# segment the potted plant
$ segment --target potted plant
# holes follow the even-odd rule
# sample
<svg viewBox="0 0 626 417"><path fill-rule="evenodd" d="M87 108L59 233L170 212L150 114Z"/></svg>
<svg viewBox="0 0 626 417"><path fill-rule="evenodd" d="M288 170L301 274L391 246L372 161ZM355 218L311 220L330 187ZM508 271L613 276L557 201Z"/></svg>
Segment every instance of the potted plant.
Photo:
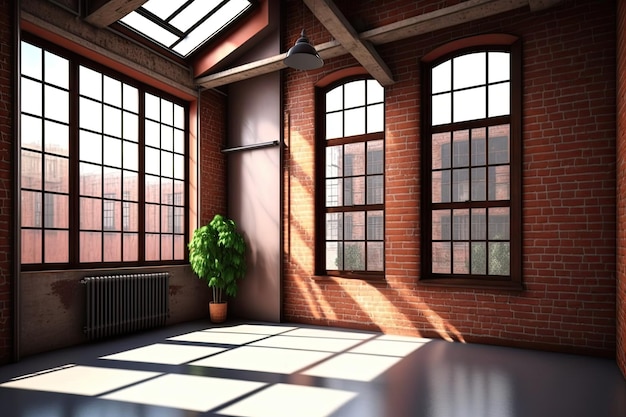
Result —
<svg viewBox="0 0 626 417"><path fill-rule="evenodd" d="M237 281L245 276L246 268L245 257L246 245L243 236L237 231L235 222L217 213L210 223L195 230L192 238L188 245L190 265L195 274L201 279L205 281L212 290L212 300L209 304L210 317L212 322L218 323L226 320L227 302L225 295L235 297L237 293Z"/></svg>

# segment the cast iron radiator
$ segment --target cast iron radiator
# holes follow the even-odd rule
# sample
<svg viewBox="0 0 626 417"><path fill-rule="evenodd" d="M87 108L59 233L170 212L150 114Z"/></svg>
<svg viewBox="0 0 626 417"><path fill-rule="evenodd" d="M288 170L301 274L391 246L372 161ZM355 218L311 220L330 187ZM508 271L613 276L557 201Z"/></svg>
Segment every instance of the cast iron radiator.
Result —
<svg viewBox="0 0 626 417"><path fill-rule="evenodd" d="M165 324L168 314L168 297L169 273L165 272L85 277L81 282L86 287L86 324L83 330L89 339L96 339L161 326Z"/></svg>

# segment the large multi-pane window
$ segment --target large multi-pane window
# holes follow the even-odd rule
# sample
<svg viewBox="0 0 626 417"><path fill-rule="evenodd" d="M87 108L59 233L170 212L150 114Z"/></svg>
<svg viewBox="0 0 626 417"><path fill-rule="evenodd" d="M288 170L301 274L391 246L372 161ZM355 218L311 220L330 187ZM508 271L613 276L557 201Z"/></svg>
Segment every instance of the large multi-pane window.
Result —
<svg viewBox="0 0 626 417"><path fill-rule="evenodd" d="M317 188L324 191L318 197L323 210L318 211L317 274L365 278L382 277L384 273L384 89L377 81L369 79L350 80L320 92L322 123L321 139L318 143L317 154L321 174Z"/></svg>
<svg viewBox="0 0 626 417"><path fill-rule="evenodd" d="M424 179L422 213L423 254L422 259L422 280L437 283L500 286L518 286L520 282L521 232L520 174L521 166L519 123L519 75L515 70L519 57L516 47L494 47L457 51L425 66L426 109L424 113Z"/></svg>
<svg viewBox="0 0 626 417"><path fill-rule="evenodd" d="M185 257L185 208L186 178L185 174L186 112L184 105L123 77L63 51L24 41L21 46L21 227L22 264L26 269L53 266L83 267L91 264L141 264L145 262L183 261ZM177 199L170 199L175 192Z"/></svg>

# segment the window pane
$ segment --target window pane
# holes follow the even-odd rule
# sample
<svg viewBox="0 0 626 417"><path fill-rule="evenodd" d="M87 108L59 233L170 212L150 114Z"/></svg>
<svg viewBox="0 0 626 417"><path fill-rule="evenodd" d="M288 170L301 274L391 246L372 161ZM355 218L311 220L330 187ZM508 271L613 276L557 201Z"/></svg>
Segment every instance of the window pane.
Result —
<svg viewBox="0 0 626 417"><path fill-rule="evenodd" d="M145 117L151 119L155 121L160 121L160 109L161 111L160 103L160 99L152 94L146 93L145 96Z"/></svg>
<svg viewBox="0 0 626 417"><path fill-rule="evenodd" d="M453 202L466 202L470 200L469 185L469 169L457 169L453 171L453 179L452 183L453 197Z"/></svg>
<svg viewBox="0 0 626 417"><path fill-rule="evenodd" d="M174 177L173 154L170 152L165 151L161 151L161 175L172 178Z"/></svg>
<svg viewBox="0 0 626 417"><path fill-rule="evenodd" d="M44 245L44 263L66 263L69 259L68 246L69 248L69 234L67 231L57 230L45 230L44 237L45 240Z"/></svg>
<svg viewBox="0 0 626 417"><path fill-rule="evenodd" d="M489 266L489 275L502 275L506 276L510 275L510 244L507 242L489 242L488 246L489 250L488 264Z"/></svg>
<svg viewBox="0 0 626 417"><path fill-rule="evenodd" d="M107 165L117 167L122 167L122 140L108 137L104 137L104 164Z"/></svg>
<svg viewBox="0 0 626 417"><path fill-rule="evenodd" d="M42 84L22 77L21 80L21 97L26 97L29 99L21 99L21 111L23 112L32 114L36 116L42 116L42 105L43 101L42 94Z"/></svg>
<svg viewBox="0 0 626 417"><path fill-rule="evenodd" d="M345 136L350 136L364 134L365 132L365 107L355 108L356 109L347 110L344 112L345 120Z"/></svg>
<svg viewBox="0 0 626 417"><path fill-rule="evenodd" d="M471 228L471 240L486 240L486 209L482 208L483 209L471 209L471 217L472 221Z"/></svg>
<svg viewBox="0 0 626 417"><path fill-rule="evenodd" d="M154 121L146 120L145 125L145 144L149 146L156 147L160 147L160 136L161 132L160 125Z"/></svg>
<svg viewBox="0 0 626 417"><path fill-rule="evenodd" d="M103 233L104 247L104 262L118 262L122 260L122 246L121 248L122 237L121 233Z"/></svg>
<svg viewBox="0 0 626 417"><path fill-rule="evenodd" d="M145 147L145 172L150 174L159 175L161 171L160 170L160 151L157 149L149 147Z"/></svg>
<svg viewBox="0 0 626 417"><path fill-rule="evenodd" d="M343 136L343 112L337 112L335 113L330 113L326 115L326 139L338 138Z"/></svg>
<svg viewBox="0 0 626 417"><path fill-rule="evenodd" d="M477 129L472 129L471 134L471 166L486 165L486 128L479 128Z"/></svg>
<svg viewBox="0 0 626 417"><path fill-rule="evenodd" d="M436 171L432 173L432 194L431 198L433 203L443 203L450 202L451 198L451 173L450 169L445 171Z"/></svg>
<svg viewBox="0 0 626 417"><path fill-rule="evenodd" d="M465 242L453 242L453 274L469 274L469 264L470 260L469 251L469 243Z"/></svg>
<svg viewBox="0 0 626 417"><path fill-rule="evenodd" d="M452 119L451 114L452 105L450 92L449 93L432 96L432 124L433 126L450 123Z"/></svg>
<svg viewBox="0 0 626 417"><path fill-rule="evenodd" d="M102 262L102 233L98 232L80 232L80 262Z"/></svg>
<svg viewBox="0 0 626 417"><path fill-rule="evenodd" d="M510 240L510 224L509 207L503 208L490 208L488 214L489 240Z"/></svg>
<svg viewBox="0 0 626 417"><path fill-rule="evenodd" d="M42 150L42 119L22 114L21 117L21 144L22 148L26 148L34 150Z"/></svg>
<svg viewBox="0 0 626 417"><path fill-rule="evenodd" d="M478 53L468 54L453 59L454 69L453 79L454 89L456 90L468 87L478 86L486 83L486 55L483 51Z"/></svg>
<svg viewBox="0 0 626 417"><path fill-rule="evenodd" d="M326 248L325 252L326 266L325 266L327 270L343 270L343 242L326 242Z"/></svg>
<svg viewBox="0 0 626 417"><path fill-rule="evenodd" d="M451 159L451 141L449 132L443 132L445 133L433 134L431 138L432 144L432 169L448 168L450 167Z"/></svg>
<svg viewBox="0 0 626 417"><path fill-rule="evenodd" d="M44 113L46 118L66 123L69 122L69 92L50 86L45 86L45 111Z"/></svg>
<svg viewBox="0 0 626 417"><path fill-rule="evenodd" d="M174 157L174 178L184 180L185 178L185 160L183 156L184 155L175 154Z"/></svg>
<svg viewBox="0 0 626 417"><path fill-rule="evenodd" d="M453 134L452 163L452 167L465 167L469 166L470 159L469 154L469 130L462 130L460 131L455 131Z"/></svg>
<svg viewBox="0 0 626 417"><path fill-rule="evenodd" d="M44 125L45 133L45 151L49 153L53 153L58 155L69 156L69 125L57 123L50 121L46 121ZM41 123L36 121L36 129L41 129Z"/></svg>
<svg viewBox="0 0 626 417"><path fill-rule="evenodd" d="M507 83L503 83L494 85L490 85L488 88L489 98L488 96L489 104L489 108L488 117L492 117L504 115L508 115L510 112L510 85L507 81Z"/></svg>
<svg viewBox="0 0 626 417"><path fill-rule="evenodd" d="M102 136L99 134L89 132L82 130L80 132L79 153L81 161L91 162L99 164L102 162Z"/></svg>
<svg viewBox="0 0 626 417"><path fill-rule="evenodd" d="M510 162L509 141L509 125L501 125L499 126L493 126L489 128L489 139L488 162L490 165L501 164L506 164Z"/></svg>
<svg viewBox="0 0 626 417"><path fill-rule="evenodd" d="M333 89L326 93L326 111L327 113L343 109L343 86L340 86Z"/></svg>
<svg viewBox="0 0 626 417"><path fill-rule="evenodd" d="M344 240L364 240L366 236L365 235L365 212L350 212L344 213Z"/></svg>
<svg viewBox="0 0 626 417"><path fill-rule="evenodd" d="M44 189L48 191L53 191L65 193L69 192L69 161L67 158L48 155L45 155L45 172L44 176L45 180Z"/></svg>
<svg viewBox="0 0 626 417"><path fill-rule="evenodd" d="M486 263L487 259L486 254L486 242L472 242L471 247L472 248L471 255L471 273L478 275L486 275Z"/></svg>
<svg viewBox="0 0 626 417"><path fill-rule="evenodd" d="M366 104L365 97L365 80L360 80L347 83L344 86L345 95L344 98L344 108L350 108L359 106L363 106Z"/></svg>
<svg viewBox="0 0 626 417"><path fill-rule="evenodd" d="M326 240L343 240L343 213L326 213Z"/></svg>
<svg viewBox="0 0 626 417"><path fill-rule="evenodd" d="M356 143L350 144L345 145L344 154L344 176L362 175L365 174L365 142Z"/></svg>
<svg viewBox="0 0 626 417"><path fill-rule="evenodd" d="M138 116L132 113L127 112L123 112L123 138L135 142L138 140Z"/></svg>
<svg viewBox="0 0 626 417"><path fill-rule="evenodd" d="M431 93L434 94L442 92L446 92L451 90L451 59L438 65L432 69L432 88Z"/></svg>
<svg viewBox="0 0 626 417"><path fill-rule="evenodd" d="M161 254L160 251L160 234L146 234L145 239L145 256L146 260L150 261L159 260Z"/></svg>
<svg viewBox="0 0 626 417"><path fill-rule="evenodd" d="M384 225L383 210L377 210L375 211L371 211L367 213L367 240L384 240Z"/></svg>
<svg viewBox="0 0 626 417"><path fill-rule="evenodd" d="M42 262L42 230L36 230L22 229L21 234L21 262L24 264L33 264Z"/></svg>
<svg viewBox="0 0 626 417"><path fill-rule="evenodd" d="M384 171L384 164L383 141L378 139L377 141L373 141L367 142L367 174L382 174Z"/></svg>
<svg viewBox="0 0 626 417"><path fill-rule="evenodd" d="M187 249L185 243L184 236L177 235L175 236L174 237L174 259L177 260L184 260L186 251Z"/></svg>
<svg viewBox="0 0 626 417"><path fill-rule="evenodd" d="M134 232L138 231L138 204L127 202L123 202L123 221L122 219L123 226L123 230L127 232Z"/></svg>
<svg viewBox="0 0 626 417"><path fill-rule="evenodd" d="M384 89L377 80L367 79L367 103L369 104L376 103L380 103L384 102Z"/></svg>
<svg viewBox="0 0 626 417"><path fill-rule="evenodd" d="M102 104L98 102L81 97L79 103L80 108L79 112L80 128L91 130L95 132L102 133Z"/></svg>
<svg viewBox="0 0 626 417"><path fill-rule="evenodd" d="M138 174L135 172L123 171L124 200L131 201L138 201Z"/></svg>
<svg viewBox="0 0 626 417"><path fill-rule="evenodd" d="M384 242L367 242L367 271L384 271Z"/></svg>
<svg viewBox="0 0 626 417"><path fill-rule="evenodd" d="M479 87L457 92L454 93L454 122L458 122L484 118L486 117L486 102L485 87Z"/></svg>
<svg viewBox="0 0 626 417"><path fill-rule="evenodd" d="M449 274L451 271L451 262L452 260L451 243L447 242L432 242L432 272L438 274Z"/></svg>
<svg viewBox="0 0 626 417"><path fill-rule="evenodd" d="M173 133L174 131L172 127L162 125L161 128L161 140L160 147L165 150L172 151L174 146L173 141Z"/></svg>
<svg viewBox="0 0 626 417"><path fill-rule="evenodd" d="M344 178L344 206L355 205L361 205L365 203L365 177L356 177L352 178Z"/></svg>
<svg viewBox="0 0 626 417"><path fill-rule="evenodd" d="M104 172L104 193L107 198L114 199L122 199L122 171L118 169L105 167L103 170Z"/></svg>
<svg viewBox="0 0 626 417"><path fill-rule="evenodd" d="M160 179L161 178L149 175L145 175L145 201L147 202L160 203L160 197L161 187Z"/></svg>
<svg viewBox="0 0 626 417"><path fill-rule="evenodd" d="M469 218L469 210L465 209L456 209L452 210L453 214L453 233L452 240L468 240L470 235L469 231L470 227Z"/></svg>
<svg viewBox="0 0 626 417"><path fill-rule="evenodd" d="M42 78L42 52L41 48L35 46L25 42L21 42L21 70L22 74L41 80Z"/></svg>
<svg viewBox="0 0 626 417"><path fill-rule="evenodd" d="M367 176L367 204L382 204L384 199L384 183L383 185L384 178L381 174L376 176Z"/></svg>
<svg viewBox="0 0 626 417"><path fill-rule="evenodd" d="M432 210L432 240L451 240L451 210Z"/></svg>
<svg viewBox="0 0 626 417"><path fill-rule="evenodd" d="M104 106L104 133L108 135L118 137L118 138L122 136L122 114L121 110L108 106Z"/></svg>
<svg viewBox="0 0 626 417"><path fill-rule="evenodd" d="M135 233L123 233L123 261L127 262L138 261L138 235Z"/></svg>
<svg viewBox="0 0 626 417"><path fill-rule="evenodd" d="M80 163L80 194L84 196L89 196L100 197L102 194L102 168L96 165L84 163Z"/></svg>
<svg viewBox="0 0 626 417"><path fill-rule="evenodd" d="M131 111L137 113L138 111L138 90L134 87L130 86L126 84L123 84L123 109Z"/></svg>
<svg viewBox="0 0 626 417"><path fill-rule="evenodd" d="M80 220L79 224L81 230L102 230L102 200L94 198L83 198L80 199L80 212L79 216Z"/></svg>
<svg viewBox="0 0 626 417"><path fill-rule="evenodd" d="M365 270L365 242L344 242L344 257L343 261L344 265L344 270L351 271L360 271Z"/></svg>
<svg viewBox="0 0 626 417"><path fill-rule="evenodd" d="M79 90L81 95L97 100L102 101L102 76L101 74L86 67L80 66L79 73L79 84L80 82ZM82 104L81 107L82 110Z"/></svg>
<svg viewBox="0 0 626 417"><path fill-rule="evenodd" d="M41 227L42 223L42 192L34 192L21 190L21 227Z"/></svg>
<svg viewBox="0 0 626 417"><path fill-rule="evenodd" d="M372 105L367 107L367 133L382 132L384 129L384 104L378 104L376 105Z"/></svg>
<svg viewBox="0 0 626 417"><path fill-rule="evenodd" d="M509 166L505 165L506 166L489 167L488 174L489 200L506 200L510 199L510 185Z"/></svg>
<svg viewBox="0 0 626 417"><path fill-rule="evenodd" d="M161 232L160 223L161 215L160 210L160 206L155 204L146 204L145 209L145 226L146 232L157 233Z"/></svg>
<svg viewBox="0 0 626 417"><path fill-rule="evenodd" d="M67 195L61 195L45 193L44 196L44 227L49 228L69 228L69 199Z"/></svg>
<svg viewBox="0 0 626 417"><path fill-rule="evenodd" d="M132 142L124 141L123 144L123 161L122 166L126 169L138 171L138 145Z"/></svg>
<svg viewBox="0 0 626 417"><path fill-rule="evenodd" d="M21 172L21 184L22 188L26 188L40 190L42 189L42 157L41 153L24 150L21 150L21 157L22 167Z"/></svg>
<svg viewBox="0 0 626 417"><path fill-rule="evenodd" d="M44 52L45 65L45 79L46 83L53 84L62 88L67 89L69 84L69 63L67 59L58 56L47 51Z"/></svg>
<svg viewBox="0 0 626 417"><path fill-rule="evenodd" d="M482 167L483 168L473 168L471 171L471 201L485 201L487 192L486 175L486 168Z"/></svg>
<svg viewBox="0 0 626 417"><path fill-rule="evenodd" d="M181 105L174 104L174 120L173 124L175 128L181 129L181 130L185 128L185 114L184 109Z"/></svg>
<svg viewBox="0 0 626 417"><path fill-rule="evenodd" d="M118 107L122 107L122 89L121 82L108 76L104 76L104 102L113 106Z"/></svg>
<svg viewBox="0 0 626 417"><path fill-rule="evenodd" d="M508 80L510 79L510 60L508 52L489 52L488 55L489 65L489 69L488 80L490 83Z"/></svg>
<svg viewBox="0 0 626 417"><path fill-rule="evenodd" d="M185 140L184 131L176 129L174 131L174 152L182 154L185 153Z"/></svg>

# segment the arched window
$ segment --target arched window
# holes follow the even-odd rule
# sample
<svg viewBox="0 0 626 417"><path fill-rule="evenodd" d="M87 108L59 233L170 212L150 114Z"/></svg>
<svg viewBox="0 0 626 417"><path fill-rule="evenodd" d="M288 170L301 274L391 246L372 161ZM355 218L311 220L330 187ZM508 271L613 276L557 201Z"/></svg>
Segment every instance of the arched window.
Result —
<svg viewBox="0 0 626 417"><path fill-rule="evenodd" d="M519 287L521 283L521 78L519 42L492 45L466 44L460 49L448 48L445 55L424 62L423 108L422 117L423 128L422 249L422 281L435 284L507 287Z"/></svg>
<svg viewBox="0 0 626 417"><path fill-rule="evenodd" d="M361 278L379 278L384 277L384 89L377 81L370 79L351 79L318 91L319 127L317 146L317 231L316 274Z"/></svg>

